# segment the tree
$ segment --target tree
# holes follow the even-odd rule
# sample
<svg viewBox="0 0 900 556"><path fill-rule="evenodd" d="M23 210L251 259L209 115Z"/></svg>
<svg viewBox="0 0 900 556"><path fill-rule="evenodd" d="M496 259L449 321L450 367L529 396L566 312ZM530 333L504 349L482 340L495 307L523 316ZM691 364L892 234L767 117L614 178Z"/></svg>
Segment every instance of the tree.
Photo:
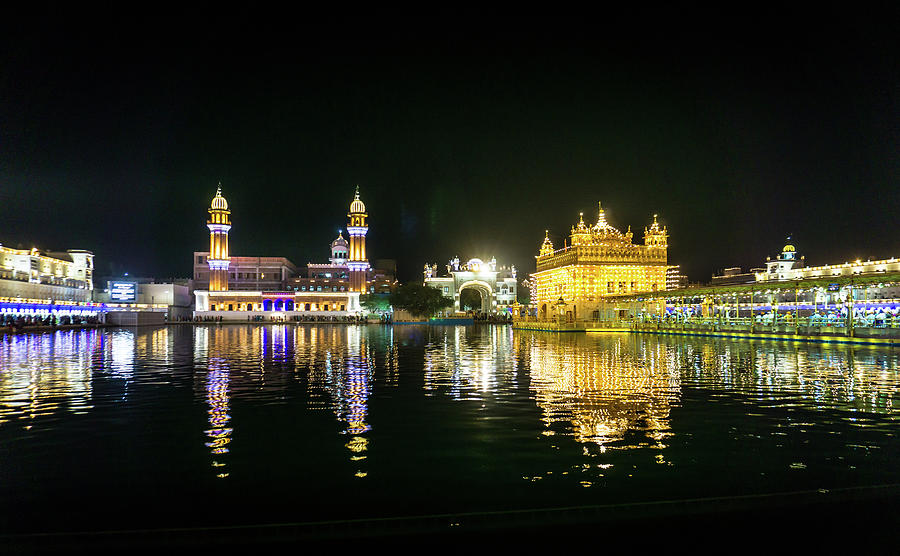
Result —
<svg viewBox="0 0 900 556"><path fill-rule="evenodd" d="M360 296L360 304L368 313L383 314L390 310L391 302L390 304L389 294L373 294L364 294Z"/></svg>
<svg viewBox="0 0 900 556"><path fill-rule="evenodd" d="M423 317L429 317L439 310L453 306L453 300L443 296L440 290L419 284L412 283L399 286L396 290L390 294L390 304L395 308L402 309L414 316Z"/></svg>
<svg viewBox="0 0 900 556"><path fill-rule="evenodd" d="M527 279L521 281L516 288L517 292L517 302L521 305L526 305L530 304L531 300L531 282Z"/></svg>

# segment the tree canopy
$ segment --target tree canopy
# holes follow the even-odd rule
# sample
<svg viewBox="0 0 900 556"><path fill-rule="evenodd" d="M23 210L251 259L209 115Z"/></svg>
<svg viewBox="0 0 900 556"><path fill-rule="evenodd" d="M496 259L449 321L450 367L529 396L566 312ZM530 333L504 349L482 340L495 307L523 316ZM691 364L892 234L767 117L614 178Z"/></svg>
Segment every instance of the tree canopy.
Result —
<svg viewBox="0 0 900 556"><path fill-rule="evenodd" d="M389 294L374 293L372 294L365 294L360 296L360 305L369 313L383 314L389 311L391 306L390 298Z"/></svg>
<svg viewBox="0 0 900 556"><path fill-rule="evenodd" d="M531 296L530 283L526 280L521 280L517 285L516 292L517 290L517 302L522 305L528 305L531 301Z"/></svg>
<svg viewBox="0 0 900 556"><path fill-rule="evenodd" d="M439 289L415 283L411 283L400 286L390 294L390 303L393 307L405 310L414 316L423 317L429 317L439 310L453 306L453 299L444 297Z"/></svg>

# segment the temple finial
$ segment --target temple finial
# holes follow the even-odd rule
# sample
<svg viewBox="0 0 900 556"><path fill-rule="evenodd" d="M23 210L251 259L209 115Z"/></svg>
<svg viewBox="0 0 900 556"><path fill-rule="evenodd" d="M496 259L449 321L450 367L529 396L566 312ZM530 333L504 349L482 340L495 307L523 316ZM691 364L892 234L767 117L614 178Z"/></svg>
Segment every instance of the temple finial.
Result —
<svg viewBox="0 0 900 556"><path fill-rule="evenodd" d="M359 189L359 185L357 183L355 193L355 199L359 199L360 195Z"/></svg>

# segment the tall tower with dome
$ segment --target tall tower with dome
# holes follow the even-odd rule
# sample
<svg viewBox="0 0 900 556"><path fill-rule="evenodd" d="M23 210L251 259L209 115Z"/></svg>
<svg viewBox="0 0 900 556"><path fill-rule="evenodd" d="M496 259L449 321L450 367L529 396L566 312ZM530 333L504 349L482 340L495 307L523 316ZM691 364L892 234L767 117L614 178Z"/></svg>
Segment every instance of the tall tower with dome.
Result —
<svg viewBox="0 0 900 556"><path fill-rule="evenodd" d="M231 228L230 213L226 199L221 194L221 183L220 183L208 209L209 217L207 224L210 232L210 248L208 262L210 272L209 283L209 291L228 291L228 282L230 259L229 255L228 234Z"/></svg>
<svg viewBox="0 0 900 556"><path fill-rule="evenodd" d="M349 257L347 262L350 284L350 292L366 293L367 273L370 268L366 255L366 236L368 229L366 207L360 199L359 186L356 186L355 199L351 202L348 216L349 220L347 230L349 237Z"/></svg>

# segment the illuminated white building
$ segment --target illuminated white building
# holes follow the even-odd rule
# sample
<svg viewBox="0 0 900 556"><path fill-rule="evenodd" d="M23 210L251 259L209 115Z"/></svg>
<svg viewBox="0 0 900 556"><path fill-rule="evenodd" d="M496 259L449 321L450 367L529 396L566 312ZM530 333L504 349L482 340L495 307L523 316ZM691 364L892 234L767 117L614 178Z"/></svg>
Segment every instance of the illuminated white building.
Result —
<svg viewBox="0 0 900 556"><path fill-rule="evenodd" d="M492 313L506 309L516 302L517 284L515 265L508 269L502 268L498 269L495 257L486 263L480 259L474 258L461 265L459 257L455 257L446 266L449 276L438 276L437 265L425 265L424 274L424 284L438 289L446 297L454 300L454 311L461 312L460 295L464 289L475 289L481 296L481 313Z"/></svg>
<svg viewBox="0 0 900 556"><path fill-rule="evenodd" d="M37 249L14 249L0 245L0 314L5 318L23 317L45 319L49 317L97 317L106 310L103 306L92 302L94 262L92 252L83 250L71 250L64 252L42 252Z"/></svg>
<svg viewBox="0 0 900 556"><path fill-rule="evenodd" d="M375 292L373 273L367 259L365 245L368 228L367 215L358 187L349 208L347 232L349 241L340 236L331 243L331 262L324 265L309 264L310 278L288 278L283 270L277 282L265 289L266 282L260 281L265 273L260 270L255 282L260 288L250 289L251 282L245 281L241 289L234 289L231 285L234 271L228 248L228 235L231 229L230 210L219 188L209 207L210 255L204 259L209 267L208 290L195 289L194 317L229 320L297 320L313 317L343 317L360 314L362 310L359 300L361 294ZM195 254L195 270L201 259Z"/></svg>
<svg viewBox="0 0 900 556"><path fill-rule="evenodd" d="M887 259L849 262L809 267L805 266L805 257L796 258L796 248L789 243L783 249L781 256L774 260L768 259L766 271L755 272L755 278L757 282L785 281L815 279L821 278L895 272L900 272L900 259L894 258Z"/></svg>
<svg viewBox="0 0 900 556"><path fill-rule="evenodd" d="M90 301L93 287L93 255L90 251L80 250L69 250L65 252L42 252L35 248L29 250L13 249L0 244L0 296L13 297L17 296L26 297L61 299L77 301Z"/></svg>

